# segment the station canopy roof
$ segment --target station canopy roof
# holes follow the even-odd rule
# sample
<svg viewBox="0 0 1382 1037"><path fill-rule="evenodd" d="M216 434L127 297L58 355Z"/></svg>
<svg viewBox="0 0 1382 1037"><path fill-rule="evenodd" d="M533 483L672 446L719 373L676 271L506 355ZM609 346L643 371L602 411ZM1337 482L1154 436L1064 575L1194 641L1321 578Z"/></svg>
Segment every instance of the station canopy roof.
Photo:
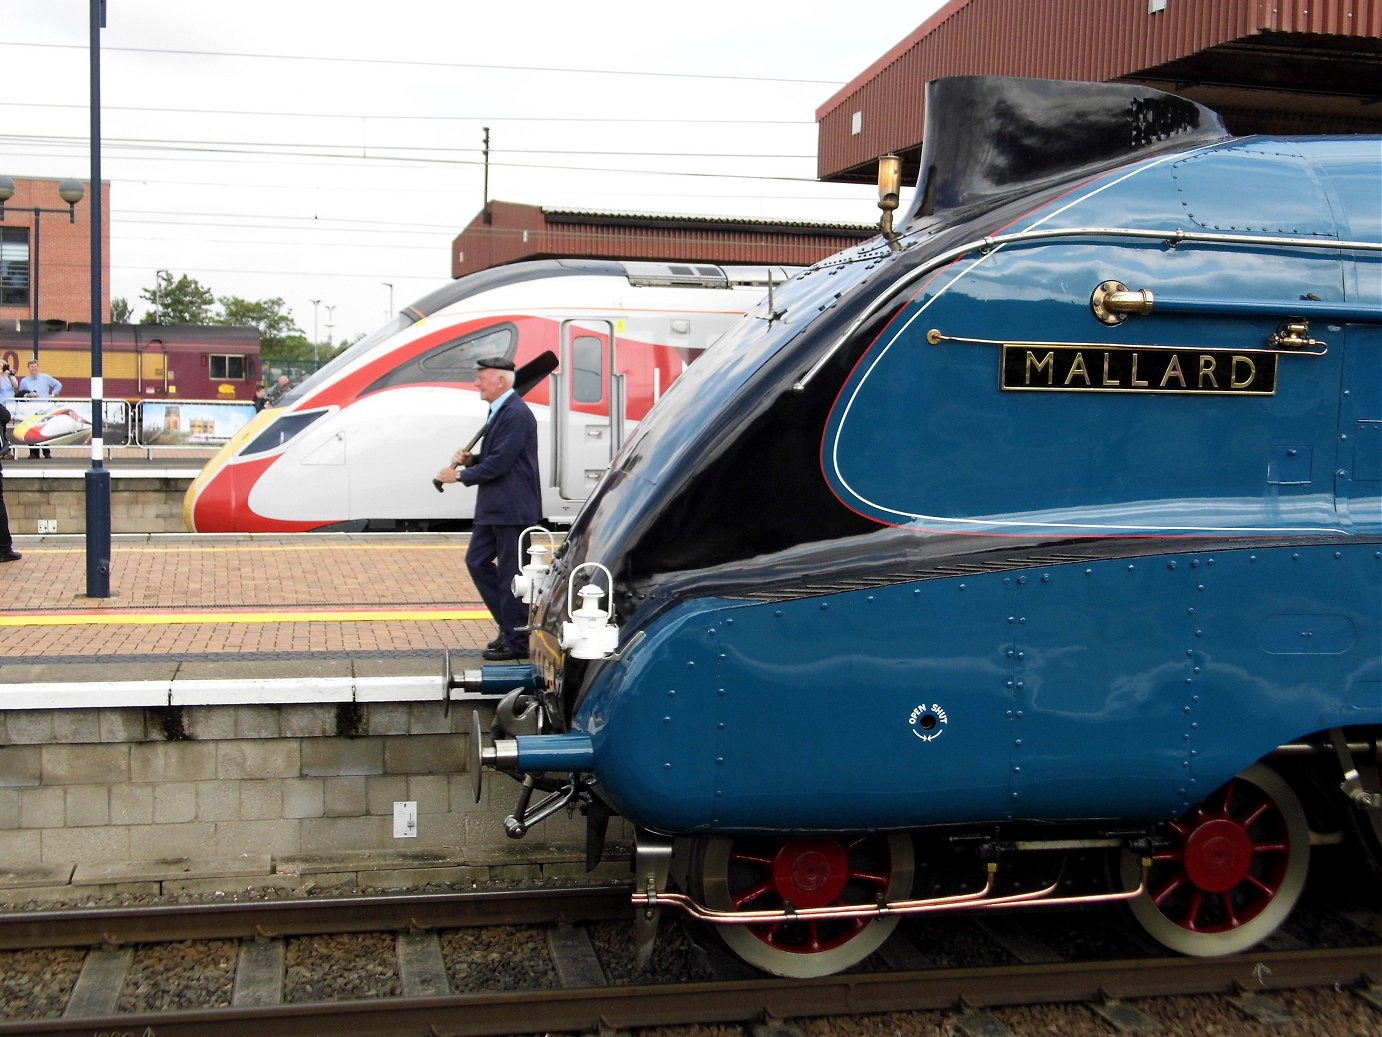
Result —
<svg viewBox="0 0 1382 1037"><path fill-rule="evenodd" d="M903 157L904 183L915 183L924 130L924 88L931 79L955 75L994 75L1144 84L1186 97L1218 111L1233 134L1382 132L1382 0L953 0L817 109L819 178L835 182L874 182L878 157L890 152Z"/></svg>

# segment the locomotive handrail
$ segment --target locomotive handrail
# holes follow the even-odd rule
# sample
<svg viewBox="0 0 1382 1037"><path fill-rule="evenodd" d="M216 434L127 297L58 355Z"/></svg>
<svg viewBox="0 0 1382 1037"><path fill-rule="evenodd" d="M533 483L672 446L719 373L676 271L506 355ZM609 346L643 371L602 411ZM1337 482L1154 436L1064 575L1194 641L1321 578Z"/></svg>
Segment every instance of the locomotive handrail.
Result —
<svg viewBox="0 0 1382 1037"><path fill-rule="evenodd" d="M1110 227L1077 227L1021 231L976 239L940 253L918 267L907 272L869 304L863 311L792 387L792 393L800 394L846 342L850 341L859 329L893 301L898 293L915 282L969 253L978 251L986 255L1006 245L1075 237L1121 237L1164 241L1171 249L1182 243L1255 245L1263 247L1325 249L1382 252L1382 243L1346 240L1196 232L1173 229L1160 230Z"/></svg>
<svg viewBox="0 0 1382 1037"><path fill-rule="evenodd" d="M933 328L926 333L925 340L933 346L948 342L967 345L980 345L1026 347L1055 347L1075 349L1108 349L1108 343L1043 340L994 339L950 335ZM1323 357L1328 355L1327 343L1319 342L1321 349L1303 349L1260 347L1232 347L1235 353L1250 355L1295 356ZM1119 343L1118 348L1125 350L1133 349L1154 352L1175 352L1188 347L1161 344Z"/></svg>

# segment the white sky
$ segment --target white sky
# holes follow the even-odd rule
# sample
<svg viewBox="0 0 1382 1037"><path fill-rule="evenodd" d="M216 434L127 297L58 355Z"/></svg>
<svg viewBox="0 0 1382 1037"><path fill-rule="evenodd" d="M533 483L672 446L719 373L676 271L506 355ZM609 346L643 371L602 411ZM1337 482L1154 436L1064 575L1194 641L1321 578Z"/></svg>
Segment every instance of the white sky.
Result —
<svg viewBox="0 0 1382 1037"><path fill-rule="evenodd" d="M107 26L101 33L102 177L111 183L111 295L128 299L138 319L159 268L194 277L218 296L281 297L308 338L354 337L383 322L391 301L395 310L449 279L449 242L480 210L483 199L482 127L490 127L490 198L550 207L867 223L877 220L874 188L815 183L816 108L929 17L943 0L881 5L802 0L780 4L724 2L661 5L641 0L482 2L459 0L107 0ZM1 0L0 173L19 177L90 178L89 0Z"/></svg>

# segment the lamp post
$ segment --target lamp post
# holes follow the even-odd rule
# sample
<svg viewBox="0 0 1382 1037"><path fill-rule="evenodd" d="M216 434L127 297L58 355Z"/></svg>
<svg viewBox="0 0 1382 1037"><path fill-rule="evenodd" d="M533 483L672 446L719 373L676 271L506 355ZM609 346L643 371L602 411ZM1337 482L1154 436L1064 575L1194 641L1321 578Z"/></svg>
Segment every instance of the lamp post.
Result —
<svg viewBox="0 0 1382 1037"><path fill-rule="evenodd" d="M309 299L314 307L313 351L314 357L314 369L319 364L318 353L318 342L319 338L318 331L318 310L321 300L317 299Z"/></svg>
<svg viewBox="0 0 1382 1037"><path fill-rule="evenodd" d="M106 0L90 0L89 18L90 160L93 194L91 214L91 372L92 442L91 465L84 478L86 493L86 535L85 540L87 597L111 598L112 536L111 475L103 465L104 406L102 321L103 317L103 234L101 173L100 29L105 26Z"/></svg>
<svg viewBox="0 0 1382 1037"><path fill-rule="evenodd" d="M394 314L394 295L393 293L394 287L393 283L385 282L380 283L389 289L389 302L386 314L386 319L392 318Z"/></svg>
<svg viewBox="0 0 1382 1037"><path fill-rule="evenodd" d="M328 332L328 346L334 345L334 340L333 331L334 327L333 316L336 305L326 305L327 317L326 325Z"/></svg>
<svg viewBox="0 0 1382 1037"><path fill-rule="evenodd" d="M58 192L62 200L68 203L68 210L35 206L27 210L33 214L33 244L29 265L29 285L32 314L32 359L36 362L39 358L39 326L40 314L39 303L40 239L41 217L45 214L68 214L70 223L75 223L75 205L83 199L85 192L81 182L73 179L65 179L59 182ZM6 212L5 203L14 196L16 188L15 181L10 176L0 176L0 222L5 219Z"/></svg>

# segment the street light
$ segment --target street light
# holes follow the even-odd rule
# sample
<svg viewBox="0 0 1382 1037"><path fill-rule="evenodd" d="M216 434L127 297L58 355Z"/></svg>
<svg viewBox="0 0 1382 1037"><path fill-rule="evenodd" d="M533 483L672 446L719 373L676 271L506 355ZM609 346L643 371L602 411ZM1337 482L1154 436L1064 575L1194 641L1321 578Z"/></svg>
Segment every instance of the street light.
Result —
<svg viewBox="0 0 1382 1037"><path fill-rule="evenodd" d="M68 214L70 223L75 223L75 205L83 199L85 191L81 182L74 179L63 179L58 186L59 195L69 206L68 210L34 206L27 210L33 213L33 248L30 256L29 271L29 285L32 308L32 360L39 361L39 285L40 239L41 217L45 214ZM14 196L16 189L15 181L10 176L0 176L0 221L4 221L6 212L5 203Z"/></svg>
<svg viewBox="0 0 1382 1037"><path fill-rule="evenodd" d="M328 345L330 346L334 344L333 330L334 328L333 316L336 305L326 305L327 317L326 326L328 330Z"/></svg>
<svg viewBox="0 0 1382 1037"><path fill-rule="evenodd" d="M391 318L394 314L394 287L393 283L385 282L380 283L389 289L389 302L388 309L386 313L386 319Z"/></svg>
<svg viewBox="0 0 1382 1037"><path fill-rule="evenodd" d="M314 368L319 364L318 353L318 324L317 322L318 310L321 300L317 299L309 299L314 307L314 325L313 340L314 362Z"/></svg>

